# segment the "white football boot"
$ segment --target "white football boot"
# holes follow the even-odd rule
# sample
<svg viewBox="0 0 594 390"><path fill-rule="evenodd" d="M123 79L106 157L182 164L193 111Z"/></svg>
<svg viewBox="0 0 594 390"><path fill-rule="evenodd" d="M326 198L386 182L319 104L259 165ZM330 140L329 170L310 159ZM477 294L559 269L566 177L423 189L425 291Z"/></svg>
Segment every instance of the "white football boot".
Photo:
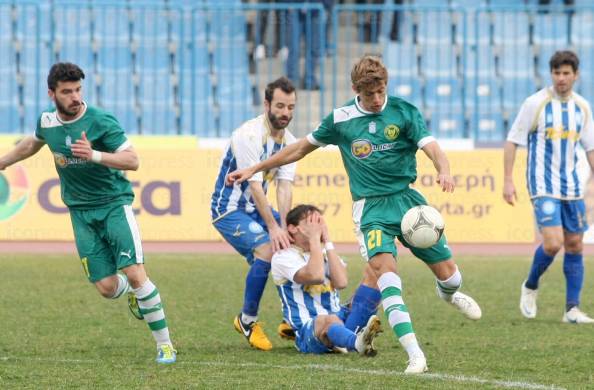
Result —
<svg viewBox="0 0 594 390"><path fill-rule="evenodd" d="M585 324L589 324L594 323L594 319L590 318L588 315L583 312L576 306L574 306L568 311L563 315L562 321L566 323Z"/></svg>
<svg viewBox="0 0 594 390"><path fill-rule="evenodd" d="M537 306L536 302L537 300L538 290L530 289L524 286L526 281L522 282L521 291L520 305L519 305L522 315L526 318L532 319L536 317L537 311Z"/></svg>

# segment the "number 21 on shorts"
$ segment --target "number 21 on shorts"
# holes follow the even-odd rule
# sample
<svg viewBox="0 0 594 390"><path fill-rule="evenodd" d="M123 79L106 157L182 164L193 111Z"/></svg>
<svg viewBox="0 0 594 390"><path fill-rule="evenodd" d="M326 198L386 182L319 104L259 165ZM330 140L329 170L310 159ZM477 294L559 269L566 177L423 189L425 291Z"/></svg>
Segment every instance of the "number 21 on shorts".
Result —
<svg viewBox="0 0 594 390"><path fill-rule="evenodd" d="M382 230L377 229L379 230L372 230L367 233L367 249L370 250L382 246Z"/></svg>

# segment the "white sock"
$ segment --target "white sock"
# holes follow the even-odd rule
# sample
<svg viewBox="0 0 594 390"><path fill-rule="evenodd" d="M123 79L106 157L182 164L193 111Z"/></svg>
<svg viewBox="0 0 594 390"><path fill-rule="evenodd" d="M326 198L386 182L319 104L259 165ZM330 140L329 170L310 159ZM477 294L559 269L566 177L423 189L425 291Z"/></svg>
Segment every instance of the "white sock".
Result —
<svg viewBox="0 0 594 390"><path fill-rule="evenodd" d="M439 297L447 302L451 302L453 294L460 288L462 281L462 276L458 269L456 265L456 272L447 279L443 281L436 279L437 289L437 293Z"/></svg>
<svg viewBox="0 0 594 390"><path fill-rule="evenodd" d="M401 344L408 354L409 358L424 356L424 354L419 345L414 333L410 333L402 336L399 340Z"/></svg>
<svg viewBox="0 0 594 390"><path fill-rule="evenodd" d="M258 318L257 316L253 316L247 315L246 314L242 312L241 315L241 321L245 324L249 324L253 322L256 322Z"/></svg>
<svg viewBox="0 0 594 390"><path fill-rule="evenodd" d="M116 274L118 283L116 289L116 290L111 298L112 299L116 299L123 295L124 294L128 293L131 289L131 287L126 276L126 275L119 273Z"/></svg>

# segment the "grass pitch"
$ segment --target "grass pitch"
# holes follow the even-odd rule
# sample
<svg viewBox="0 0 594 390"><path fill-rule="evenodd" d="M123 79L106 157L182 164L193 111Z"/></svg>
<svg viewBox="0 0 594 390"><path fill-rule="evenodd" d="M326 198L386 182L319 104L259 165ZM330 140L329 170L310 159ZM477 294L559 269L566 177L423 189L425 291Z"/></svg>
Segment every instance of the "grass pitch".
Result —
<svg viewBox="0 0 594 390"><path fill-rule="evenodd" d="M0 261L0 315L3 331L0 340L0 388L256 388L260 389L297 388L405 388L409 389L510 388L593 388L592 353L594 326L562 324L565 288L560 256L541 282L538 317L531 321L522 318L517 307L520 287L529 266L528 254L524 257L472 256L457 258L464 277L463 289L482 305L483 317L478 323L469 321L436 297L433 276L422 263L406 255L399 260L405 301L409 308L417 335L428 358L430 373L413 377L403 376L407 357L381 314L384 332L376 341L379 352L376 358L361 358L357 354L313 356L299 354L291 344L276 336L276 327L281 318L280 303L270 279L261 307L261 318L274 345L271 352L256 351L233 329L232 320L240 309L247 266L238 255L147 255L147 268L150 276L160 289L173 340L178 351L178 363L167 367L156 366L154 344L146 325L129 315L125 299L114 301L103 299L86 280L78 260L74 255L27 256L5 254ZM592 261L587 261L582 310L594 315ZM345 256L349 264L350 287L342 294L343 299L349 296L359 282L363 263L356 255Z"/></svg>

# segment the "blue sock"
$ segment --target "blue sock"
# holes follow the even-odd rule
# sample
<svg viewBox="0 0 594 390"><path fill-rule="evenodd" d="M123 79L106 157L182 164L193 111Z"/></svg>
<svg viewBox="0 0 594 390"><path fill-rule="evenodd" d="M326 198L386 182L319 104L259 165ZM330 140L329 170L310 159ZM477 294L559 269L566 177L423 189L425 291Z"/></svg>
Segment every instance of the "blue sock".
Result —
<svg viewBox="0 0 594 390"><path fill-rule="evenodd" d="M564 259L563 269L566 280L566 310L568 310L575 306L579 306L579 300L584 278L584 271L583 256L581 253L575 254L565 252Z"/></svg>
<svg viewBox="0 0 594 390"><path fill-rule="evenodd" d="M541 275L543 274L553 261L554 257L546 254L544 250L543 245L540 245L535 252L533 261L529 275L527 280L524 286L533 290L538 288L538 282Z"/></svg>
<svg viewBox="0 0 594 390"><path fill-rule="evenodd" d="M334 323L329 326L327 333L327 336L333 346L342 347L346 348L349 350L355 350L356 335L350 330L346 328L343 324L339 323Z"/></svg>
<svg viewBox="0 0 594 390"><path fill-rule="evenodd" d="M355 292L352 300L351 311L345 322L345 327L354 332L361 328L365 327L370 317L377 312L377 308L381 301L381 292L377 289L372 288L364 285L360 285Z"/></svg>
<svg viewBox="0 0 594 390"><path fill-rule="evenodd" d="M257 316L259 304L265 288L269 272L271 268L271 263L259 259L255 259L246 277L244 299L244 303L242 313L251 316Z"/></svg>

